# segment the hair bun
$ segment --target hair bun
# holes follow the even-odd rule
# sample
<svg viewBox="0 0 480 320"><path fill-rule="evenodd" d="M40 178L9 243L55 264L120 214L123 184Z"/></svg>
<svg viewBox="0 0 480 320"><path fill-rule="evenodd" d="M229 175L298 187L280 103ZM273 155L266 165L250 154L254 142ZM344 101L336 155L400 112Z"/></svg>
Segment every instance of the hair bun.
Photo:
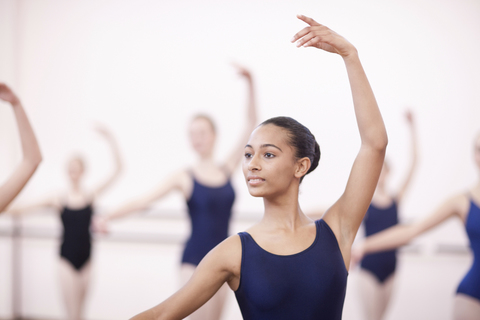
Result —
<svg viewBox="0 0 480 320"><path fill-rule="evenodd" d="M314 149L315 147L313 161L311 161L311 165L307 173L307 174L311 172L317 168L319 161L321 156L320 147L316 140L315 139L315 144Z"/></svg>

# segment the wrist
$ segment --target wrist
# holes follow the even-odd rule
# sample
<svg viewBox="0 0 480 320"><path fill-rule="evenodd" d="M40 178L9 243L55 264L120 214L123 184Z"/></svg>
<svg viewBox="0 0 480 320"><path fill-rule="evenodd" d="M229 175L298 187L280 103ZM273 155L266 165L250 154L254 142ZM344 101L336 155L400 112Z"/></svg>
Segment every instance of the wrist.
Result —
<svg viewBox="0 0 480 320"><path fill-rule="evenodd" d="M359 61L359 57L358 52L354 47L348 54L342 56L343 60L344 58L345 63L353 62L357 62Z"/></svg>
<svg viewBox="0 0 480 320"><path fill-rule="evenodd" d="M16 108L21 107L21 103L19 99L17 98L12 101L11 102L12 107Z"/></svg>

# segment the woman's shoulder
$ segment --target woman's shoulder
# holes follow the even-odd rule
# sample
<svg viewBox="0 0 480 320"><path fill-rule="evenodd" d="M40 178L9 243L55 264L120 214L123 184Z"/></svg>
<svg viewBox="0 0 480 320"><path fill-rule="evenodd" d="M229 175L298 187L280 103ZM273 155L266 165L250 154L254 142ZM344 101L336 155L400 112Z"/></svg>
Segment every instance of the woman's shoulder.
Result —
<svg viewBox="0 0 480 320"><path fill-rule="evenodd" d="M470 206L470 202L472 201L472 197L470 191L465 191L467 192L462 192L451 196L444 202L443 206L445 206L449 211L454 212L458 215L463 219L465 218L469 210Z"/></svg>

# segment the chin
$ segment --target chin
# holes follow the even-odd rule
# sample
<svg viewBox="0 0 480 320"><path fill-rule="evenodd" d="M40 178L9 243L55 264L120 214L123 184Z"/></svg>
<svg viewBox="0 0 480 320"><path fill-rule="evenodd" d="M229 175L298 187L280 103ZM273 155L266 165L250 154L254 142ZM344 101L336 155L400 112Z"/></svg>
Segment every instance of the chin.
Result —
<svg viewBox="0 0 480 320"><path fill-rule="evenodd" d="M265 192L261 190L258 188L253 188L249 187L248 189L251 196L256 197L263 197L265 196Z"/></svg>

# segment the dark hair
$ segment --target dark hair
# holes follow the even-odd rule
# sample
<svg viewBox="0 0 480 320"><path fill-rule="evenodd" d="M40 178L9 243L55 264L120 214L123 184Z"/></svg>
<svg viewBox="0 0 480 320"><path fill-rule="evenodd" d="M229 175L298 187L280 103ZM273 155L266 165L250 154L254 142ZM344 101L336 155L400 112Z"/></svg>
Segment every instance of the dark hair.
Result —
<svg viewBox="0 0 480 320"><path fill-rule="evenodd" d="M213 132L216 133L216 127L212 119L212 118L205 114L198 114L193 117L192 121L199 119L201 119L205 120L209 123L211 127Z"/></svg>
<svg viewBox="0 0 480 320"><path fill-rule="evenodd" d="M320 148L313 135L308 128L303 125L294 119L289 117L280 116L268 119L259 125L264 125L271 124L286 130L288 142L295 150L295 158L300 159L306 157L310 158L311 166L306 174L307 174L313 171L318 165L321 155ZM301 176L300 182L303 180L304 176Z"/></svg>

